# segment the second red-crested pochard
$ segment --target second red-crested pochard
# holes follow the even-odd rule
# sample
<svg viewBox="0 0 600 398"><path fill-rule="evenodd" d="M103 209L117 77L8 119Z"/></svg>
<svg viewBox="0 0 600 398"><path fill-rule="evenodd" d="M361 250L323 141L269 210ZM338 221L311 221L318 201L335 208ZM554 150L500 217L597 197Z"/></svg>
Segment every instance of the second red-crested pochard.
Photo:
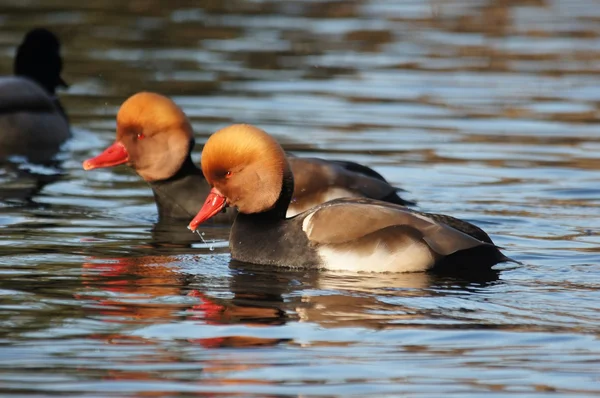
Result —
<svg viewBox="0 0 600 398"><path fill-rule="evenodd" d="M122 105L117 115L116 141L97 156L83 162L83 169L89 170L126 164L134 169L150 186L153 192L160 219L188 219L198 211L202 199L209 191L209 187L201 171L192 161L191 152L194 146L193 132L189 120L180 108L170 99L156 93L142 92L129 97ZM235 212L231 209L216 216L214 221L220 223L232 222Z"/></svg>
<svg viewBox="0 0 600 398"><path fill-rule="evenodd" d="M294 267L375 272L414 272L425 271L438 267L461 267L465 265L487 268L496 263L507 260L484 231L469 223L449 216L412 211L401 206L371 199L357 198L338 199L321 204L292 218L286 218L286 213L294 192L294 178L284 152L279 144L264 131L249 125L232 125L213 134L204 146L201 167L212 188L202 208L188 226L193 230L228 206L236 207L239 212L232 227L229 241L232 258L239 261L258 264Z"/></svg>
<svg viewBox="0 0 600 398"><path fill-rule="evenodd" d="M193 163L190 156L194 143L192 127L184 112L169 98L155 93L141 92L130 97L121 106L117 116L117 128L116 141L101 154L84 162L83 167L87 170L124 164L131 166L152 187L160 218L188 219L197 213L210 188L201 171ZM341 197L368 197L400 204L410 203L397 196L398 189L392 186L373 170L357 163L341 161L328 161L320 159L290 157L289 161L296 180L296 189L287 215L291 216L331 199ZM215 217L216 222L233 222L233 210Z"/></svg>
<svg viewBox="0 0 600 398"><path fill-rule="evenodd" d="M35 159L50 157L71 135L66 115L55 94L56 87L67 87L60 75L62 70L62 60L60 54L60 44L56 36L48 30L39 28L29 31L18 48L14 64L14 76L0 77L0 158L15 154L30 155Z"/></svg>

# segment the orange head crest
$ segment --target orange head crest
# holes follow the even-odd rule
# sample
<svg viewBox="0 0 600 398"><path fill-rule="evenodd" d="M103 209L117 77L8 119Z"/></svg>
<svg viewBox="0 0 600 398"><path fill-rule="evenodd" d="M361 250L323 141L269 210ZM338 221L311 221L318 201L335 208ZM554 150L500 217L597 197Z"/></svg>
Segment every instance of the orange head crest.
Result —
<svg viewBox="0 0 600 398"><path fill-rule="evenodd" d="M267 211L274 207L278 200L282 191L284 176L289 173L289 168L284 151L275 139L259 128L245 124L235 124L222 129L213 134L206 143L203 150L201 163L203 172L207 180L213 187L211 193L199 215L195 219L197 225L216 214L227 204L237 207L240 212L248 214Z"/></svg>
<svg viewBox="0 0 600 398"><path fill-rule="evenodd" d="M190 152L193 134L190 122L184 113L171 99L155 93L141 92L130 97L123 103L117 115L117 126L116 141L101 154L94 158L85 161L83 167L87 170L102 167L110 167L125 163L129 164L147 181L159 180L168 178L177 172Z"/></svg>

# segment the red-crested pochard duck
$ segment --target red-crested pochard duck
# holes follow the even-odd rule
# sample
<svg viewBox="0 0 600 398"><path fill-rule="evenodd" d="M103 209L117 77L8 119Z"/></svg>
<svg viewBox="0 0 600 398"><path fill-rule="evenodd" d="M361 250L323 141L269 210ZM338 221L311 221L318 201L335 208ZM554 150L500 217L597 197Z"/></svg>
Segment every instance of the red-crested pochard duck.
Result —
<svg viewBox="0 0 600 398"><path fill-rule="evenodd" d="M155 93L141 92L130 97L122 104L117 115L117 126L116 141L98 156L84 161L83 166L85 170L126 164L133 168L152 187L160 218L188 219L197 213L210 188L199 168L194 165L190 156L194 143L192 127L184 112L169 98ZM375 171L358 163L339 161L326 161L321 159L289 157L289 161L297 182L292 203L287 210L289 217L333 198L350 196L375 198L399 204L412 203L403 200L395 193L398 189L390 185ZM217 222L232 222L235 214L231 209L215 216Z"/></svg>
<svg viewBox="0 0 600 398"><path fill-rule="evenodd" d="M484 231L469 223L449 216L419 212L394 204L366 198L346 198L333 200L316 206L291 218L285 218L294 190L294 178L284 151L274 138L254 126L241 124L227 127L213 134L205 144L201 162L203 172L212 188L202 208L188 226L193 232L201 224L229 206L237 208L238 214L231 229L229 243L233 259L249 263L280 266L375 272L412 272L425 271L438 267L457 267L470 266L475 261L477 267L488 268L492 265L508 259L503 255Z"/></svg>
<svg viewBox="0 0 600 398"><path fill-rule="evenodd" d="M60 44L56 36L48 30L39 28L29 31L18 48L14 64L14 76L5 76L0 78L0 157L16 154L28 155L40 151L56 151L71 135L66 115L55 94L57 87L68 87L60 76L62 69L62 60L60 54Z"/></svg>

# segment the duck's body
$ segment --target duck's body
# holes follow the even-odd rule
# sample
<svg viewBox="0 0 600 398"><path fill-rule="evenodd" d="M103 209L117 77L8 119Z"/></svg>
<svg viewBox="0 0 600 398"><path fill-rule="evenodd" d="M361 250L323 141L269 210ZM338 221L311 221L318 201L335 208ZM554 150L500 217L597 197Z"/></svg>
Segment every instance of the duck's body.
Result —
<svg viewBox="0 0 600 398"><path fill-rule="evenodd" d="M449 216L417 212L398 205L371 199L359 198L338 199L321 204L291 218L286 218L287 207L292 197L294 181L288 162L277 142L261 130L249 125L234 125L213 134L204 147L202 166L208 181L213 187L201 210L190 224L192 230L228 205L238 207L239 213L232 227L229 241L232 259L250 263L279 266L374 272L416 272L430 270L440 266L447 267L474 266L460 263L469 260L482 269L506 259L485 232L470 223Z"/></svg>
<svg viewBox="0 0 600 398"><path fill-rule="evenodd" d="M0 146L4 148L10 147L21 148L59 146L70 137L69 125L57 105L55 100L38 85L29 79L14 76L0 78Z"/></svg>
<svg viewBox="0 0 600 398"><path fill-rule="evenodd" d="M295 217L286 219L265 217L262 213L258 215L238 214L231 231L230 242L232 258L249 263L291 267L376 272L412 272L427 271L453 255L462 261L467 259L458 252L477 248L479 259L470 259L470 263L476 261L480 267L487 267L505 259L486 233L468 222L447 216L419 212L384 202L361 198L341 198L319 205ZM460 264L460 266L470 266L473 264Z"/></svg>
<svg viewBox="0 0 600 398"><path fill-rule="evenodd" d="M28 33L17 51L14 68L15 76L4 76L0 78L0 157L18 154L38 158L40 154L55 153L58 149L71 135L67 118L55 94L56 88L66 85L60 76L62 63L59 52L60 46L57 38L50 32L44 29L34 29Z"/></svg>
<svg viewBox="0 0 600 398"><path fill-rule="evenodd" d="M125 163L131 166L152 187L160 219L189 219L199 211L203 200L209 193L210 187L201 170L193 164L190 154L194 144L192 127L182 110L170 99L154 93L138 93L123 103L117 117L117 140L101 154L83 163L86 170L102 167L110 167ZM346 197L367 197L384 200L399 204L412 203L403 200L396 194L398 188L393 187L380 175L368 167L351 162L331 161L315 158L300 158L289 156L289 161L296 180L294 200L289 206L287 216L290 217L333 198ZM216 216L211 221L219 223L231 223L235 215L235 209L228 209L223 213Z"/></svg>

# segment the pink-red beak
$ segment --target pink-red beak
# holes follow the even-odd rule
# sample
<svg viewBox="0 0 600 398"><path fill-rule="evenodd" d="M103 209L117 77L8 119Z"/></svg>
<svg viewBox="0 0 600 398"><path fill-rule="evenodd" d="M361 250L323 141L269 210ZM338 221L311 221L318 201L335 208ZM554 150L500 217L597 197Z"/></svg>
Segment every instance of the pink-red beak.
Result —
<svg viewBox="0 0 600 398"><path fill-rule="evenodd" d="M98 168L110 167L118 165L125 163L129 160L129 155L124 145L120 141L116 141L99 155L93 158L88 159L83 162L83 166L84 170L90 170Z"/></svg>
<svg viewBox="0 0 600 398"><path fill-rule="evenodd" d="M227 203L226 199L216 188L212 188L207 198L199 212L189 224L188 228L195 231L200 224L209 219L217 214L225 207Z"/></svg>

